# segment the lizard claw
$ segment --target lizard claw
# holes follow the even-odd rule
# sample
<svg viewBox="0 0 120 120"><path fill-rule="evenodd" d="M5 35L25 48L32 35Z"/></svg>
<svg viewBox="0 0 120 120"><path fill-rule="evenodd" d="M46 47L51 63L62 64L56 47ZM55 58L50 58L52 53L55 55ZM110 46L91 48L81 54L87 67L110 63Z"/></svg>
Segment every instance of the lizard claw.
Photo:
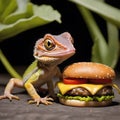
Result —
<svg viewBox="0 0 120 120"><path fill-rule="evenodd" d="M46 96L47 97L42 98L38 98L33 100L29 100L28 103L30 104L34 104L35 102L38 107L40 103L47 105L51 105L53 103L50 101L55 101L51 98Z"/></svg>
<svg viewBox="0 0 120 120"><path fill-rule="evenodd" d="M5 94L1 96L0 95L0 100L3 99L7 99L8 98L11 102L12 100L13 99L19 100L20 98L17 96L10 94Z"/></svg>

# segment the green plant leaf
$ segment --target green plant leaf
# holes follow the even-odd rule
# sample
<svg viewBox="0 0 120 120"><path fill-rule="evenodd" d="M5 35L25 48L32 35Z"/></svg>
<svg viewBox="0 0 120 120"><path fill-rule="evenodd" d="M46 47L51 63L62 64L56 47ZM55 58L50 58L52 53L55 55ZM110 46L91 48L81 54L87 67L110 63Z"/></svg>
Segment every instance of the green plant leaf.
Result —
<svg viewBox="0 0 120 120"><path fill-rule="evenodd" d="M6 8L8 6L11 1L9 0L0 0L0 15L2 15Z"/></svg>
<svg viewBox="0 0 120 120"><path fill-rule="evenodd" d="M84 8L85 7L78 6L78 8L80 11L86 23L91 36L93 41L92 54L91 61L95 62L99 62L107 65L113 68L114 68L118 60L119 52L119 48L118 29L113 25L109 23L108 30L108 43L107 43L98 26L91 13L88 9Z"/></svg>
<svg viewBox="0 0 120 120"><path fill-rule="evenodd" d="M110 5L105 3L98 0L70 0L70 1L75 3L88 9L98 14L106 20L112 23L113 24L114 24L120 28L120 9L113 7Z"/></svg>
<svg viewBox="0 0 120 120"><path fill-rule="evenodd" d="M55 10L49 5L45 5L37 6L39 5L34 5L33 9L34 7L34 16L37 16L42 19L46 21L54 21L55 20L59 23L61 23L61 18L60 20L61 16L60 13L56 10ZM43 12L43 10L44 10L44 11Z"/></svg>
<svg viewBox="0 0 120 120"><path fill-rule="evenodd" d="M18 7L15 12L14 12L6 17L3 22L5 24L11 24L22 18L28 18L32 16L33 15L33 11L32 4L28 1L30 0L17 0L17 3Z"/></svg>
<svg viewBox="0 0 120 120"><path fill-rule="evenodd" d="M113 68L115 66L118 61L119 55L120 44L119 43L119 32L118 28L114 25L108 22L107 23L108 37L109 52L108 59L108 64L110 64Z"/></svg>
<svg viewBox="0 0 120 120"><path fill-rule="evenodd" d="M47 24L51 22L56 21L60 23L61 23L61 19L60 21L61 16L59 12L58 11L53 9L51 6L47 5L40 5L42 6L33 5L33 15L31 17L27 18L22 18L11 24L6 24L0 23L0 41L1 41L8 38L16 35L26 30L39 26Z"/></svg>
<svg viewBox="0 0 120 120"><path fill-rule="evenodd" d="M0 7L1 7L0 10L0 21L3 21L6 17L17 9L17 4L16 0L1 0L0 3L1 4Z"/></svg>
<svg viewBox="0 0 120 120"><path fill-rule="evenodd" d="M7 59L4 55L1 49L0 50L0 60L3 64L12 77L18 78L22 79L22 78L15 70L11 65Z"/></svg>
<svg viewBox="0 0 120 120"><path fill-rule="evenodd" d="M79 6L78 7L78 8L80 11L86 23L91 36L94 43L92 53L92 61L96 61L97 60L98 62L107 63L106 58L106 57L108 53L108 47L105 39L96 23L90 11L83 7Z"/></svg>

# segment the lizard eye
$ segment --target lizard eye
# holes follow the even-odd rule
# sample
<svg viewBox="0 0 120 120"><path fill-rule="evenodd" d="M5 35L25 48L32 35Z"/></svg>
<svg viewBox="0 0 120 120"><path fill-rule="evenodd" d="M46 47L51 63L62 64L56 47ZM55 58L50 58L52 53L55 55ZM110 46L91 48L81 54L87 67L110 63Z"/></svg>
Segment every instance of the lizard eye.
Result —
<svg viewBox="0 0 120 120"><path fill-rule="evenodd" d="M44 46L47 50L51 50L55 48L55 45L53 41L49 39L46 39L44 42Z"/></svg>

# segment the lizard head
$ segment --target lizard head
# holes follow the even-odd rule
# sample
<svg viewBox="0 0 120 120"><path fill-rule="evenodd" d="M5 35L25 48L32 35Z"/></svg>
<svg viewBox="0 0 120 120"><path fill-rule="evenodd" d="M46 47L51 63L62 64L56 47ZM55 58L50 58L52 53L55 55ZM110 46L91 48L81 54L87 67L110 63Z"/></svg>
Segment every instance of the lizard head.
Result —
<svg viewBox="0 0 120 120"><path fill-rule="evenodd" d="M36 59L42 63L48 64L52 63L50 64L54 63L59 64L73 55L74 55L75 51L75 49L73 45L73 40L71 36L68 32L65 32L59 35L55 35L47 34L42 38L37 41L35 45L34 51L34 55L35 59Z"/></svg>

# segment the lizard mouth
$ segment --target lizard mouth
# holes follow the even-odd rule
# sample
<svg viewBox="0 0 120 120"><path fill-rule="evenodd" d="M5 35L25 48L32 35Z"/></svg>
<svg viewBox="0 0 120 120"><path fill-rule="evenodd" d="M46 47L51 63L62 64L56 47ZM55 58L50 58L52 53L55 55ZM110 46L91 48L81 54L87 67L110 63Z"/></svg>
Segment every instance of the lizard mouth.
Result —
<svg viewBox="0 0 120 120"><path fill-rule="evenodd" d="M58 57L66 56L75 54L75 50L69 50L71 51L66 51L61 53L57 53L57 56ZM56 56L56 55L53 54L53 57ZM51 53L51 55L52 55L52 54Z"/></svg>
<svg viewBox="0 0 120 120"><path fill-rule="evenodd" d="M40 56L38 52L37 54L35 53L34 52L34 57L38 59L42 58L40 57L44 57L49 58L47 57L54 58L61 58L67 56L69 56L75 54L75 50L71 50L67 51L61 52L54 53L56 54L52 53L47 54L49 53L44 53L42 56L40 53Z"/></svg>
<svg viewBox="0 0 120 120"><path fill-rule="evenodd" d="M60 57L60 55L56 56L39 56L41 57L38 56L34 56L35 58L36 59L42 63L45 64L59 64L64 61L70 57L75 53L72 52L68 54L65 54L64 57L62 53Z"/></svg>
<svg viewBox="0 0 120 120"><path fill-rule="evenodd" d="M47 52L46 55L44 52L44 54L39 56L39 54L34 54L35 59L36 59L42 63L48 64L57 63L58 64L67 59L73 55L75 54L75 50L68 50L70 51L59 52L54 54L50 53L49 52L49 56Z"/></svg>
<svg viewBox="0 0 120 120"><path fill-rule="evenodd" d="M35 58L41 63L45 65L56 65L60 63L61 63L61 59L60 59L56 57L49 57L45 56L39 57L36 56Z"/></svg>
<svg viewBox="0 0 120 120"><path fill-rule="evenodd" d="M54 57L42 56L41 57L35 56L36 59L40 61L45 61L43 62L48 61L53 61L59 59L56 57Z"/></svg>

